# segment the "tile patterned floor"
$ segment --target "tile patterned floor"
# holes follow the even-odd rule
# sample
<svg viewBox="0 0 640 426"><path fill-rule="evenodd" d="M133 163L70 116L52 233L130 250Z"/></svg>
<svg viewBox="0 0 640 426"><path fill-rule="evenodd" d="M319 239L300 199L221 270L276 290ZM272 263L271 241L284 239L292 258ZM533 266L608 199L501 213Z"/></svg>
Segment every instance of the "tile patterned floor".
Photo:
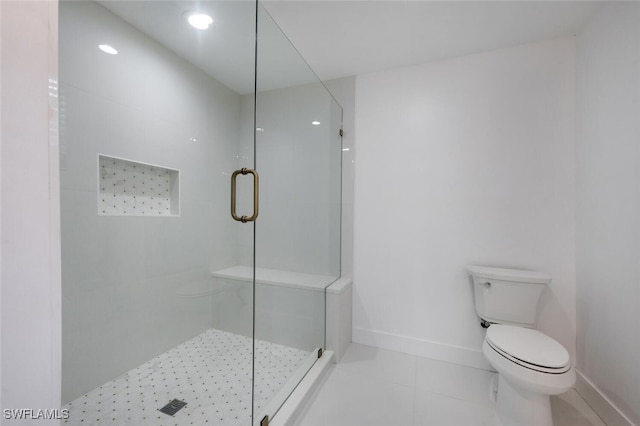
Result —
<svg viewBox="0 0 640 426"><path fill-rule="evenodd" d="M295 422L296 426L495 426L497 422L489 393L489 384L495 373L487 371L352 343L340 363L333 366L328 375L301 417ZM606 426L575 391L571 390L563 395L552 397L551 403L555 426Z"/></svg>
<svg viewBox="0 0 640 426"><path fill-rule="evenodd" d="M75 425L188 425L245 426L251 424L251 378L252 344L250 338L215 329L211 329L86 394L63 407L70 410L70 417L62 424ZM260 411L308 356L308 352L272 343L256 340L256 412ZM174 399L185 401L187 405L172 417L157 410Z"/></svg>

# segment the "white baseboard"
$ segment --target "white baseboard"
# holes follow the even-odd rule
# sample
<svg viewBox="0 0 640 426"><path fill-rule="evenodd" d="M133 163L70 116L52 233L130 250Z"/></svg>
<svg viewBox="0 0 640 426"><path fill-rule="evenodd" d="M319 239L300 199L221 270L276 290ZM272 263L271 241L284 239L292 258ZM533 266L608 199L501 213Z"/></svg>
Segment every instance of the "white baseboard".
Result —
<svg viewBox="0 0 640 426"><path fill-rule="evenodd" d="M481 369L493 371L490 365L484 356L481 350L472 349L425 340L373 330L353 327L353 341L357 343L414 355Z"/></svg>
<svg viewBox="0 0 640 426"><path fill-rule="evenodd" d="M609 426L634 426L634 423L625 416L601 391L578 370L577 371L575 389L578 393L604 422Z"/></svg>

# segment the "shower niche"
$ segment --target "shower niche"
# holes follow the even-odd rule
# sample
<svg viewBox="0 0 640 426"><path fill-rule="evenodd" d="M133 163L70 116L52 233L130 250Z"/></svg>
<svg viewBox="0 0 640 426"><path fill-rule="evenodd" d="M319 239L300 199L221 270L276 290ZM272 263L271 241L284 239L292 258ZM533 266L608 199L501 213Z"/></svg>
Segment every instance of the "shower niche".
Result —
<svg viewBox="0 0 640 426"><path fill-rule="evenodd" d="M341 127L343 112L260 3L249 1L63 1L59 2L59 72L62 263L62 403L71 415L62 424L205 424L251 426L276 419L282 405L325 349L326 321L327 287L340 277ZM191 27L188 17L195 12L208 15L214 23L207 28ZM260 210L256 222L235 221L230 212L232 198L240 216ZM242 169L254 170L260 181L239 177L232 197L231 177ZM182 407L171 415L160 410L178 400ZM109 44L108 54L99 45Z"/></svg>
<svg viewBox="0 0 640 426"><path fill-rule="evenodd" d="M145 216L180 216L179 170L98 154L98 215Z"/></svg>

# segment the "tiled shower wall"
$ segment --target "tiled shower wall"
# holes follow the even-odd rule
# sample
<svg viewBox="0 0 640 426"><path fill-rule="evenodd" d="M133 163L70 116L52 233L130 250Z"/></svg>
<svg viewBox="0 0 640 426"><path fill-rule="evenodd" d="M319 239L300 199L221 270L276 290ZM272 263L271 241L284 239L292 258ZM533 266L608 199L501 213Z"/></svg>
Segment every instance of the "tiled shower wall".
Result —
<svg viewBox="0 0 640 426"><path fill-rule="evenodd" d="M240 96L168 51L99 5L89 2L60 2L60 83L63 303L63 404L210 328L212 296L190 297L190 288L197 292L210 280L210 271L233 265L237 227L228 217L229 173L237 167L240 130ZM122 214L104 215L98 213L98 153L148 164L157 164L168 170L180 170L180 215L132 216ZM121 47L119 56L106 55L96 48L106 38Z"/></svg>
<svg viewBox="0 0 640 426"><path fill-rule="evenodd" d="M261 208L255 254L257 267L339 277L340 273L340 254L341 150L339 132L341 125L341 109L329 95L321 82L282 89L257 92L257 113L256 156L259 164L260 180ZM246 95L242 97L244 123L252 122L253 95ZM251 235L245 235L243 239L246 245L254 243ZM248 266L252 261L247 258L241 263ZM253 253L249 250L243 250L245 256ZM312 120L318 120L321 124L313 125ZM247 139L243 138L246 151Z"/></svg>

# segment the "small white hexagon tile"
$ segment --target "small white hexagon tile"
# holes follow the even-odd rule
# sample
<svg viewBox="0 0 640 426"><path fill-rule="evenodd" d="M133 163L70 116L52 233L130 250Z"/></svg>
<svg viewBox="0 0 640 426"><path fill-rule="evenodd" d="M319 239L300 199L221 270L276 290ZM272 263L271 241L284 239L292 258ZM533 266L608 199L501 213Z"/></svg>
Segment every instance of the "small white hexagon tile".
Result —
<svg viewBox="0 0 640 426"><path fill-rule="evenodd" d="M76 399L63 407L69 410L69 417L62 424L75 425L211 425L230 426L251 425L252 381L252 343L251 338L215 329L211 329ZM255 339L256 360L255 371L255 410L258 414L287 381L308 356L309 352ZM172 416L163 413L158 410L174 399L186 402L186 406Z"/></svg>

